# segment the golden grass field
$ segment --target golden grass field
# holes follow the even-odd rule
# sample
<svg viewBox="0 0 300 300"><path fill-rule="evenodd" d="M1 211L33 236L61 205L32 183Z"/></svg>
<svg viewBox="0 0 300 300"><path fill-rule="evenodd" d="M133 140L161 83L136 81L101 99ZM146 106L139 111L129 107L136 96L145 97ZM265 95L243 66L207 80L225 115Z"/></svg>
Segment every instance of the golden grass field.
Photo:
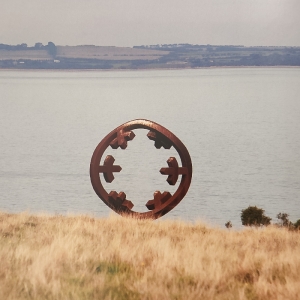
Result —
<svg viewBox="0 0 300 300"><path fill-rule="evenodd" d="M113 216L103 219L86 216L59 216L0 213L0 299L186 299L300 299L300 232L270 226L266 228L254 229L232 230L209 227L202 223L188 223L180 221L163 220L157 221L137 220Z"/></svg>

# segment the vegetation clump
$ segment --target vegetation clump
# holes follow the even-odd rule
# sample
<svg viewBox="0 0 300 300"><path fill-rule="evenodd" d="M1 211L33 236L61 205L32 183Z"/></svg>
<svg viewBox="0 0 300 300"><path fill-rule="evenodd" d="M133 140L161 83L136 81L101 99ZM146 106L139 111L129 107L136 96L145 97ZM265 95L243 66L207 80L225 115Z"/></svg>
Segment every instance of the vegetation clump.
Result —
<svg viewBox="0 0 300 300"><path fill-rule="evenodd" d="M300 230L300 219L298 219L294 224L295 229Z"/></svg>
<svg viewBox="0 0 300 300"><path fill-rule="evenodd" d="M229 229L230 228L232 228L232 223L233 222L229 221L225 223L225 227Z"/></svg>
<svg viewBox="0 0 300 300"><path fill-rule="evenodd" d="M257 206L250 206L246 209L242 210L241 216L242 224L245 226L264 226L270 225L271 220L272 219L264 215L264 210L256 207ZM285 213L278 213L276 217L280 221L274 224L274 225L278 227L282 227L287 228L290 230L300 230L300 219L299 219L294 223L292 223L289 219L289 214ZM229 229L232 228L232 223L230 220L225 223L225 227Z"/></svg>
<svg viewBox="0 0 300 300"><path fill-rule="evenodd" d="M241 215L241 217L242 225L247 226L266 226L270 225L272 219L271 218L264 215L264 210L255 206L250 206L246 209L242 210Z"/></svg>
<svg viewBox="0 0 300 300"><path fill-rule="evenodd" d="M290 221L288 217L290 216L286 213L278 213L277 215L277 219L281 221L280 222L276 224L281 227L293 228L294 226L294 224Z"/></svg>
<svg viewBox="0 0 300 300"><path fill-rule="evenodd" d="M285 213L279 213L278 215L277 213L277 218L279 221L276 225L280 227L285 227L289 229L290 230L299 230L300 228L300 219L293 223L289 220L289 214Z"/></svg>

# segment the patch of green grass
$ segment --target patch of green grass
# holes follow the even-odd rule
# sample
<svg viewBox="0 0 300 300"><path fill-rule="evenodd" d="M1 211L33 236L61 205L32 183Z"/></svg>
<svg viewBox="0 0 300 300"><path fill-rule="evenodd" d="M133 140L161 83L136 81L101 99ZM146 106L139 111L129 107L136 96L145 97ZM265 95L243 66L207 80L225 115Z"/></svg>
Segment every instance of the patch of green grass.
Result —
<svg viewBox="0 0 300 300"><path fill-rule="evenodd" d="M130 265L123 262L108 262L104 261L100 263L99 264L96 268L96 272L99 273L104 273L110 275L114 275L127 273L127 274L131 272L131 268Z"/></svg>

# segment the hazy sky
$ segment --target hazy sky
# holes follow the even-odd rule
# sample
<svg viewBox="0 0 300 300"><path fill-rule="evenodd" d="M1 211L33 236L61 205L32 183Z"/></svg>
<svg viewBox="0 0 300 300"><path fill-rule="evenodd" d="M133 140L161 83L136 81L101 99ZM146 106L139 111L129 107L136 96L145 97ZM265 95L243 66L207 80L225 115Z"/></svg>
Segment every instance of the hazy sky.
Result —
<svg viewBox="0 0 300 300"><path fill-rule="evenodd" d="M127 46L150 44L176 43L209 44L300 46L300 0L140 0L17 0L0 0L0 43L14 44L25 43L32 46L37 42L47 43L51 41L58 45L76 45L85 44Z"/></svg>

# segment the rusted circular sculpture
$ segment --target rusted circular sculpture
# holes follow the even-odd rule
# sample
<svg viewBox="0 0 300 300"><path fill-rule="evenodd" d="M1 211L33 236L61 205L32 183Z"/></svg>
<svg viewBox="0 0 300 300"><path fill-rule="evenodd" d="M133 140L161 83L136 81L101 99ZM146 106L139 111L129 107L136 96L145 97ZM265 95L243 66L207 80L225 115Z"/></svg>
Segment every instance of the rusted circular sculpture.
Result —
<svg viewBox="0 0 300 300"><path fill-rule="evenodd" d="M137 218L143 218L156 219L164 215L174 208L185 196L189 188L192 177L192 164L190 156L184 144L171 132L162 126L152 121L141 119L137 119L121 125L109 133L98 145L95 150L91 159L90 170L90 176L92 185L96 193L103 201L109 207L116 212L122 215L131 215ZM181 175L181 180L178 188L172 196L169 192L154 191L154 199L147 201L146 206L149 211L145 212L136 212L132 210L134 205L130 200L126 199L126 195L123 191L119 192L113 191L107 192L102 185L101 180L100 173L102 173L105 181L111 183L114 179L114 173L123 170L120 166L114 164L115 158L111 155L107 155L102 166L100 162L103 154L109 146L114 149L126 149L128 142L132 140L135 136L132 130L137 129L145 129L149 130L147 137L154 141L154 145L157 149L161 148L170 149L173 145L180 157L182 166L180 167L175 157L170 157L167 161L168 167L164 167L160 169L160 173L167 176L167 182L171 185L175 185L178 180L179 175Z"/></svg>

